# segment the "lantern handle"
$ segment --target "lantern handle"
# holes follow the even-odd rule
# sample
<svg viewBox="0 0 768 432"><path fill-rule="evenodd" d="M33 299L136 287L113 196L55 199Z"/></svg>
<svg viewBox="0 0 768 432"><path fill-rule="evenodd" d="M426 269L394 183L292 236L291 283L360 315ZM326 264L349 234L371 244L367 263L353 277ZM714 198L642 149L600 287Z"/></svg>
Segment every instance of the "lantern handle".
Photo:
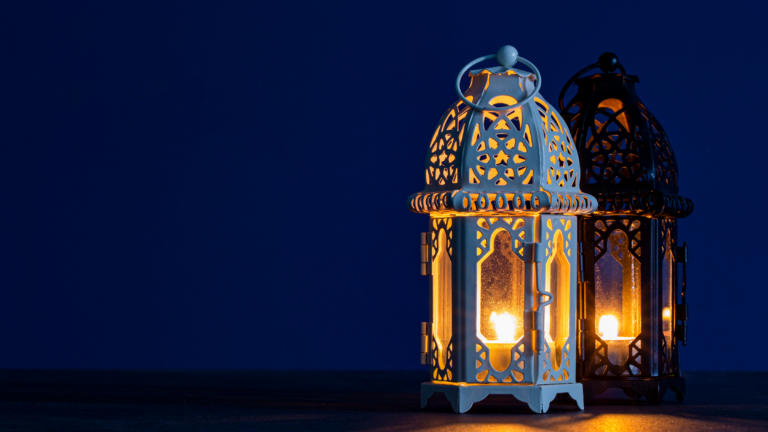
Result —
<svg viewBox="0 0 768 432"><path fill-rule="evenodd" d="M518 108L529 102L539 91L541 87L541 75L537 68L529 61L521 57L517 57L517 51L513 46L505 45L496 54L488 55L476 59L464 66L457 76L455 87L456 92L461 100L470 107L477 110L486 111L507 112ZM503 67L511 68L517 61L529 67L533 72L536 78L536 85L534 91L528 96L521 101L511 106L503 107L498 107L490 106L484 107L470 102L463 94L460 89L460 81L463 76L471 67L480 62L488 59L497 59Z"/></svg>
<svg viewBox="0 0 768 432"><path fill-rule="evenodd" d="M600 56L599 61L584 68L572 76L566 83L561 91L558 100L558 105L561 113L564 112L563 100L567 91L576 79L586 72L594 68L599 67L605 72L611 72L618 67L623 75L627 75L623 66L619 63L618 58L615 54L607 52Z"/></svg>

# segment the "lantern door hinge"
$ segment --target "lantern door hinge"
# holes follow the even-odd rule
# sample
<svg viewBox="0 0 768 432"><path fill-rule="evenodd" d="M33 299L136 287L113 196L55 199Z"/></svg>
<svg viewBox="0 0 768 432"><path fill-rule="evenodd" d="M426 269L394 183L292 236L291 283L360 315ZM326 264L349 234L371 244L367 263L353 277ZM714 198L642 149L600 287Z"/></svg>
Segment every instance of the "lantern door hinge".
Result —
<svg viewBox="0 0 768 432"><path fill-rule="evenodd" d="M430 270L429 261L429 250L427 240L427 233L421 233L421 243L420 247L421 263L421 275L426 276L431 274Z"/></svg>
<svg viewBox="0 0 768 432"><path fill-rule="evenodd" d="M537 351L542 351L546 349L546 344L544 326L544 315L543 311L530 311L531 327L531 338L533 345L533 349Z"/></svg>
<svg viewBox="0 0 768 432"><path fill-rule="evenodd" d="M425 322L421 322L421 341L420 364L425 365L429 365L429 353L431 329L431 323Z"/></svg>
<svg viewBox="0 0 768 432"><path fill-rule="evenodd" d="M578 344L579 352L579 358L583 363L586 359L586 353L585 355L586 347L586 327L587 319L578 319L579 341L579 346Z"/></svg>

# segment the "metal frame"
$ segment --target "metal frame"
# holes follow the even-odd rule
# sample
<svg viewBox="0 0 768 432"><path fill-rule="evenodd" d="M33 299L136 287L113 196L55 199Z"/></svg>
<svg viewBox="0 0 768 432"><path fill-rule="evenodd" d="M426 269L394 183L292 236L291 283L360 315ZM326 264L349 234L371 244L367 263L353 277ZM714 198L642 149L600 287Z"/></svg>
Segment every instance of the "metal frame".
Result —
<svg viewBox="0 0 768 432"><path fill-rule="evenodd" d="M636 94L635 85L639 80L633 75L609 73L600 73L587 77L576 79L577 93L563 108L562 113L572 133L581 158L581 189L596 196L599 204L595 214L639 214L651 217L686 217L693 212L693 201L678 195L678 172L676 160L665 131ZM622 106L616 110L599 105L610 99L618 100ZM608 125L601 130L598 125L602 123Z"/></svg>
<svg viewBox="0 0 768 432"><path fill-rule="evenodd" d="M452 337L447 347L446 368L441 368L437 359L436 328L430 324L429 353L431 382L422 385L422 408L432 393L441 392L447 396L457 412L466 412L472 405L490 394L510 394L529 405L536 412L546 412L552 399L559 393L568 393L583 410L580 385L576 381L576 319L578 254L577 249L578 222L575 216L557 215L522 215L507 214L495 216L431 217L428 237L431 268L438 250L437 240L441 229L446 231L452 270ZM511 348L512 360L506 370L498 371L491 366L489 346L480 339L478 325L479 298L478 265L491 251L491 239L500 230L506 230L513 240L520 240L519 247L512 252L525 263L525 309L524 336ZM537 310L543 317L543 310L550 302L541 303L536 299L546 292L544 284L546 268L546 257L550 256L553 248L552 240L558 230L564 238L571 238L566 252L570 269L569 335L559 360L560 367L556 369L551 364L552 352L548 344L542 343L544 327L535 318ZM430 317L434 316L435 300L430 288ZM435 285L430 269L430 287ZM542 248L537 258L536 247ZM533 239L534 242L525 243L525 239Z"/></svg>
<svg viewBox="0 0 768 432"><path fill-rule="evenodd" d="M621 73L598 73L576 79L580 75L599 64L594 64L582 70L568 82L561 93L560 104L564 118L570 126L581 160L582 177L580 185L583 190L597 196L598 207L594 214L580 217L581 245L583 265L579 295L579 378L587 401L610 388L622 388L629 397L645 397L651 404L659 404L668 389L672 389L680 402L685 395L685 380L680 376L678 342L685 339L687 304L676 305L678 297L677 262L687 260L687 249L677 247L676 218L686 217L693 212L693 202L678 195L678 171L675 157L663 128L635 93L636 77L626 74L620 64ZM634 246L629 250L641 264L641 332L629 345L628 359L624 365L611 365L607 358L607 346L595 332L595 265L604 253L608 234L617 229L624 231ZM662 327L662 266L668 236L675 262L672 268L671 338L668 354ZM578 87L576 95L563 107L562 98L573 81ZM635 220L641 223L637 230L628 229ZM601 222L606 229L595 228Z"/></svg>
<svg viewBox="0 0 768 432"><path fill-rule="evenodd" d="M491 394L510 394L527 403L536 412L545 412L557 393L569 394L583 410L581 385L576 382L576 321L578 245L578 224L575 215L592 213L597 207L597 199L579 190L579 160L567 124L557 112L538 92L541 78L534 66L530 65L537 76L510 68L517 56L516 49L500 49L502 67L472 71L470 86L463 96L479 110L460 100L452 105L440 120L432 138L425 166L426 188L408 198L408 205L412 212L430 215L430 229L426 239L427 250L422 252L422 272L430 275L430 321L422 324L422 361L430 364L430 382L422 384L422 408L433 392L442 392L451 400L455 411L466 412L472 404ZM494 234L499 229L506 230L515 243L514 254L524 262L525 297L524 336L510 348L510 364L505 370L497 371L490 366L491 351L478 335L478 263L489 254ZM568 336L562 340L560 368L550 365L552 353L544 337L544 309L560 294L546 293L545 278L546 265L540 262L551 254L553 233L558 230L567 240L569 275ZM436 299L432 297L433 277L440 230L448 230L446 248L451 258L451 337L443 348L446 352L445 367L440 367L437 326L432 323Z"/></svg>
<svg viewBox="0 0 768 432"><path fill-rule="evenodd" d="M424 191L413 194L408 198L409 209L415 213L428 214L437 212L455 214L499 212L513 211L539 213L590 214L597 208L598 202L594 197L579 190L580 167L578 155L566 123L554 107L539 94L533 93L534 87L530 74L512 69L496 73L484 69L470 74L472 80L465 95L485 106L499 96L507 96L519 100L534 96L527 104L510 112L474 111L461 100L453 104L442 117L433 135L425 165L426 186ZM505 166L496 165L496 157L501 151L507 158Z"/></svg>
<svg viewBox="0 0 768 432"><path fill-rule="evenodd" d="M679 375L678 336L673 324L680 318L676 314L676 308L671 304L672 326L668 355L666 351L668 346L662 329L662 264L665 253L666 236L670 236L671 250L676 251L676 219L660 219L637 216L601 216L581 217L582 243L583 251L595 251L584 255L584 269L579 308L579 316L583 331L580 335L584 340L579 358L578 378L585 387L585 397L587 401L610 388L622 388L632 397L643 396L653 404L659 404L667 388L673 390L678 400L682 400L685 393L685 382ZM629 250L641 264L641 332L628 346L629 353L627 362L620 365L610 364L607 353L608 345L598 337L595 327L595 270L597 261L606 253L607 238L616 229L626 233L628 238L637 242L637 246ZM678 299L676 274L672 271L672 299ZM595 228L599 221L605 226L605 231ZM641 222L636 230L630 229L635 221ZM661 379L669 382L660 385L657 381ZM673 253L677 266L677 253Z"/></svg>
<svg viewBox="0 0 768 432"><path fill-rule="evenodd" d="M517 51L512 47L506 46L501 48L497 54L484 56L476 59L464 66L457 76L455 87L456 93L463 102L474 109L482 111L488 111L507 112L518 108L528 103L540 90L542 82L540 73L533 63L521 57L517 57ZM460 88L460 81L464 74L474 65L483 61L492 59L497 59L503 65L497 68L494 68L493 72L505 72L510 69L517 61L527 66L532 70L536 80L536 86L531 94L516 104L506 107L501 108L493 106L482 106L474 104L465 97ZM506 53L504 48L511 49L512 53ZM510 57L509 61L505 61L505 57Z"/></svg>

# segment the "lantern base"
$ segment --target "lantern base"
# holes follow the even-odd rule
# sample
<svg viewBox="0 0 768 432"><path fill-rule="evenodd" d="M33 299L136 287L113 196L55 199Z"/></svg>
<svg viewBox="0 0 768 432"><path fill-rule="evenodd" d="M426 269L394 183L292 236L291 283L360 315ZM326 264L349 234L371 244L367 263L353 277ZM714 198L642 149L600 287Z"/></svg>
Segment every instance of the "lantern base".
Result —
<svg viewBox="0 0 768 432"><path fill-rule="evenodd" d="M685 381L683 377L669 377L627 378L617 377L610 379L582 379L581 382L583 386L584 398L587 403L591 401L596 396L610 389L617 388L621 388L627 396L636 400L644 396L651 405L660 405L667 390L672 390L675 394L677 400L682 403L685 393Z"/></svg>
<svg viewBox="0 0 768 432"><path fill-rule="evenodd" d="M466 413L475 402L481 401L491 394L501 394L512 395L517 399L528 404L531 410L537 413L546 413L551 402L557 394L566 393L575 400L580 410L584 409L582 385L578 383L564 384L534 385L475 384L439 384L431 382L421 383L421 409L425 408L428 400L435 392L444 393L446 397L451 403L453 410L458 413Z"/></svg>

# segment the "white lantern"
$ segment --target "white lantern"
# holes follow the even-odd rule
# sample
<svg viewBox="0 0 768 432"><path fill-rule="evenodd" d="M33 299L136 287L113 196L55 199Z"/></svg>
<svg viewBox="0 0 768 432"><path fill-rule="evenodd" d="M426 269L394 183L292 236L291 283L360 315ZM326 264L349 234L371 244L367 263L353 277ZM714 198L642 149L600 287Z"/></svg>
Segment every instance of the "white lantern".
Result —
<svg viewBox="0 0 768 432"><path fill-rule="evenodd" d="M579 191L579 159L567 127L557 111L537 93L542 81L537 69L528 61L518 57L515 48L505 45L497 54L479 58L465 67L459 77L476 62L493 58L499 59L500 67L470 71L471 85L463 95L455 83L460 100L450 107L438 124L431 141L425 169L426 189L409 197L410 210L430 215L430 232L422 234L422 273L431 277L431 322L422 323L422 363L430 365L430 382L422 384L422 408L434 392L444 392L457 412L465 412L489 394L509 394L527 403L534 412L545 412L557 393L567 393L583 408L581 384L576 383L576 321L577 269L579 262L577 215L589 214L598 206L595 198ZM531 67L533 74L511 68L518 61Z"/></svg>

